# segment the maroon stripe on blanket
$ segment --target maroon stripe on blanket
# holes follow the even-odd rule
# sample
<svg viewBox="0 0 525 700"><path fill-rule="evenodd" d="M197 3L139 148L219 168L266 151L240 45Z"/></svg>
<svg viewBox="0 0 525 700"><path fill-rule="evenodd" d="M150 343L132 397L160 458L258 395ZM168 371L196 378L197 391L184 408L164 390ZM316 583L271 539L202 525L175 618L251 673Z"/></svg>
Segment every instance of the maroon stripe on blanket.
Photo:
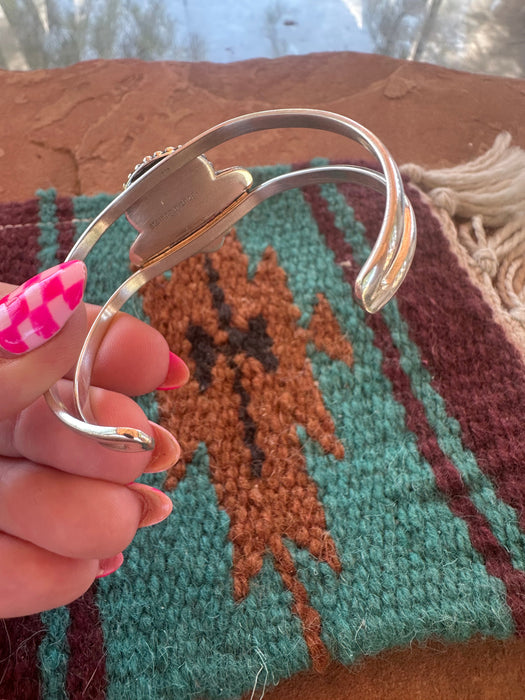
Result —
<svg viewBox="0 0 525 700"><path fill-rule="evenodd" d="M39 263L38 259L40 230L38 225L39 221L39 201L35 199L22 203L10 203L0 204L0 247L2 254L0 258L0 281L18 285L37 274L39 270Z"/></svg>
<svg viewBox="0 0 525 700"><path fill-rule="evenodd" d="M72 199L68 197L57 197L56 202L56 213L57 221L56 225L57 231L57 262L63 262L67 254L73 245L76 231L73 221L74 217L74 211Z"/></svg>
<svg viewBox="0 0 525 700"><path fill-rule="evenodd" d="M525 368L518 353L506 336L502 328L494 321L491 310L458 262L441 230L439 222L432 216L416 191L411 187L410 195L418 224L418 243L412 267L397 296L398 306L409 327L410 338L419 346L422 361L433 377L433 386L444 399L448 413L456 418L460 425L465 446L473 452L481 469L494 483L498 497L516 510L522 527L525 531L525 480L522 473L525 460ZM344 184L341 189L372 240L383 208L382 198L361 189L357 197L355 186Z"/></svg>
<svg viewBox="0 0 525 700"><path fill-rule="evenodd" d="M507 603L513 614L518 635L525 636L525 573L514 568L509 554L493 534L488 521L476 508L470 498L468 491L456 466L448 459L439 446L437 439L427 419L423 404L413 395L410 384L410 380L401 367L399 350L395 346L383 318L379 315L367 317L367 324L374 332L374 343L383 352L383 372L391 381L395 399L405 407L405 417L407 428L416 435L419 451L432 467L438 487L446 497L452 513L465 521L473 547L482 555L488 573L501 579L505 583Z"/></svg>
<svg viewBox="0 0 525 700"><path fill-rule="evenodd" d="M395 346L388 328L381 315L366 315L366 322L374 333L374 343L383 353L383 371L392 383L395 398L404 406L407 428L415 434L419 451L429 463L435 476L437 486L445 497L452 513L466 522L472 546L482 555L488 573L502 580L506 588L507 603L513 615L518 634L525 635L525 573L514 569L508 553L491 531L489 522L475 507L456 467L441 450L436 436L427 419L424 406L413 394L409 378L401 367L399 351ZM328 247L334 251L338 263L352 263L343 267L343 273L347 282L353 286L359 268L353 258L351 246L345 242L343 232L334 224L334 216L321 195L319 186L312 186L304 189L304 195Z"/></svg>
<svg viewBox="0 0 525 700"><path fill-rule="evenodd" d="M67 672L66 687L70 700L99 700L105 697L106 675L104 638L96 598L96 582L83 596L69 605L70 622L67 634L70 652ZM76 231L73 221L74 217L73 200L67 197L56 197L57 261L62 262L73 245Z"/></svg>
<svg viewBox="0 0 525 700"><path fill-rule="evenodd" d="M99 611L96 601L96 582L83 596L69 605L70 621L67 636L70 652L66 680L66 688L69 700L103 700L106 695L107 680L105 659L106 655Z"/></svg>
<svg viewBox="0 0 525 700"><path fill-rule="evenodd" d="M18 618L0 620L0 699L5 700L16 700L21 699L38 700L41 696L40 672L38 662L38 652L39 646L46 633L39 614Z"/></svg>

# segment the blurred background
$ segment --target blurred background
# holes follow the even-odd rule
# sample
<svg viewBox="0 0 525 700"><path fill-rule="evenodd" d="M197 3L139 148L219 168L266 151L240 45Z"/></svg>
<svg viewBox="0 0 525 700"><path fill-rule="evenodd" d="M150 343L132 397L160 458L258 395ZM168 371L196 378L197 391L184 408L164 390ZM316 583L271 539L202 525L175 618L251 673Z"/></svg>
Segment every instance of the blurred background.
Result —
<svg viewBox="0 0 525 700"><path fill-rule="evenodd" d="M525 78L525 0L51 0L0 0L0 67L12 70L26 70L65 66L87 59L133 57L145 60L174 60L228 62L255 58L328 51L352 51L376 53L417 61L423 61L466 71Z"/></svg>

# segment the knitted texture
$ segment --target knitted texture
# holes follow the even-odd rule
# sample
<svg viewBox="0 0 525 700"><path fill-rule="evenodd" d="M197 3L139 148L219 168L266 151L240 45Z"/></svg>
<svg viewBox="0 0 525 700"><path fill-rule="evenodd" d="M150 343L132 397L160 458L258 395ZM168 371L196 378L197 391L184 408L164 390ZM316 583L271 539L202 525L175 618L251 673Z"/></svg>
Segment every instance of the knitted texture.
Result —
<svg viewBox="0 0 525 700"><path fill-rule="evenodd" d="M175 505L172 515L160 525L139 531L118 572L97 582L85 596L65 608L7 622L0 630L0 698L54 698L174 699L260 697L265 687L310 666L322 671L331 657L351 666L359 657L421 639L465 640L477 634L501 638L525 634L525 445L522 423L525 407L525 370L521 356L452 251L445 232L416 189L408 186L420 236L413 266L397 297L380 313L369 317L352 299L352 285L378 231L383 213L383 198L360 187L326 185L287 192L262 204L243 219L218 252L194 257L149 283L128 309L158 328L191 368L191 379L185 387L140 399L146 412L173 432L182 446L182 460L167 474L151 475L144 480L169 492ZM0 278L16 283L61 260L76 237L109 200L109 196L60 198L48 190L29 203L0 205ZM128 274L127 250L134 236L130 225L121 219L96 247L88 260L87 300L102 303ZM284 167L255 169L256 182L288 170Z"/></svg>

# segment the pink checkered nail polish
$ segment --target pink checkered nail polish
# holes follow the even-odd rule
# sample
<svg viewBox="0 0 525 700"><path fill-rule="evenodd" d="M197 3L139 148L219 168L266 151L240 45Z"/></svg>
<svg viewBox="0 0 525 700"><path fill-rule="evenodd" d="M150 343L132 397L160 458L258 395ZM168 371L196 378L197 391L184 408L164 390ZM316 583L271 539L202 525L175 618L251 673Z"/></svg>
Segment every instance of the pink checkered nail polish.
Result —
<svg viewBox="0 0 525 700"><path fill-rule="evenodd" d="M70 261L51 268L37 275L0 300L0 347L12 354L21 354L37 348L59 332L66 323L82 299L87 273L84 263L80 261Z"/></svg>

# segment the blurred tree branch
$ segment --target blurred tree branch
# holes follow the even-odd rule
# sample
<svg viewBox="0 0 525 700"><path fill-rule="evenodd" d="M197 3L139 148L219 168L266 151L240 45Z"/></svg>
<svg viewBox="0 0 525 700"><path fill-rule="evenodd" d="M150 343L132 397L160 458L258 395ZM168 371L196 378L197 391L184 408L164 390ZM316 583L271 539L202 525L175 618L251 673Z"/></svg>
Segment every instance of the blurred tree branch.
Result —
<svg viewBox="0 0 525 700"><path fill-rule="evenodd" d="M522 0L410 0L365 0L363 18L373 40L377 52L397 57L428 61L453 68L519 77L525 75L525 6Z"/></svg>
<svg viewBox="0 0 525 700"><path fill-rule="evenodd" d="M130 57L146 60L156 60L166 58L179 59L198 54L202 60L205 53L204 40L195 35L190 36L187 47L178 45L176 35L176 22L170 15L163 0L84 0L80 2L73 0L0 0L0 6L8 23L14 42L22 54L29 69L47 68L67 65L92 58L107 58ZM7 68L10 62L6 49L3 45L0 59Z"/></svg>

